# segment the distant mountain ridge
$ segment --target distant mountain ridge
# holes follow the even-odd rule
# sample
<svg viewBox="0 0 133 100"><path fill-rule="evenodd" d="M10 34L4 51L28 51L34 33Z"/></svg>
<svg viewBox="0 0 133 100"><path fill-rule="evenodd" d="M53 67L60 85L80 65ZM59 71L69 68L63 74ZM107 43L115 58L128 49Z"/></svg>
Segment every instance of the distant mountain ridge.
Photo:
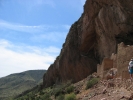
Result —
<svg viewBox="0 0 133 100"><path fill-rule="evenodd" d="M5 99L9 100L9 98L13 97L11 96L15 96L19 94L20 94L25 91L32 88L40 83L42 83L43 74L47 71L45 70L30 70L28 71L27 71L19 73L11 74L5 77L0 78L0 100L7 100Z"/></svg>

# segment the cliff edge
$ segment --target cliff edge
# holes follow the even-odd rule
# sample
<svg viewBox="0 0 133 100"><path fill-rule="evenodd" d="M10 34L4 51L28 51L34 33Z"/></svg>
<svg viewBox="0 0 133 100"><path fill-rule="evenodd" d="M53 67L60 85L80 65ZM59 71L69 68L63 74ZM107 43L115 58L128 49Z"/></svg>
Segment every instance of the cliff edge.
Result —
<svg viewBox="0 0 133 100"><path fill-rule="evenodd" d="M79 20L74 23L71 27L67 36L65 42L62 47L60 54L56 59L54 63L49 67L48 71L44 74L43 79L43 86L46 87L50 86L54 84L59 81L60 82L64 82L68 80L70 80L73 82L77 82L83 79L97 70L97 64L102 62L103 58L106 57L110 57L112 53L117 53L117 48L119 43L122 42L127 45L133 45L133 0L87 0L84 6L84 11Z"/></svg>

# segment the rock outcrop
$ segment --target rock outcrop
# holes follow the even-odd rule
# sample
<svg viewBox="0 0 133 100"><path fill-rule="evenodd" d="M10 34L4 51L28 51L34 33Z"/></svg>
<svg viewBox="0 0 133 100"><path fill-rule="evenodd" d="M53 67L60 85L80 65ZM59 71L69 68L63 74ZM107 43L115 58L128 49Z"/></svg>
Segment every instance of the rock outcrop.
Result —
<svg viewBox="0 0 133 100"><path fill-rule="evenodd" d="M43 79L43 83L44 87L47 87L52 85L59 81L63 82L69 80L73 81L71 82L76 82L86 77L97 69L97 64L102 62L103 58L108 57L109 59L112 54L113 53L117 54L117 49L118 43L123 42L127 45L132 45L133 43L133 0L87 0L84 6L84 11L82 15L77 22L76 22L72 25L68 34L65 42L62 47L61 53L60 54L56 59L54 63L50 66L47 72L44 76Z"/></svg>

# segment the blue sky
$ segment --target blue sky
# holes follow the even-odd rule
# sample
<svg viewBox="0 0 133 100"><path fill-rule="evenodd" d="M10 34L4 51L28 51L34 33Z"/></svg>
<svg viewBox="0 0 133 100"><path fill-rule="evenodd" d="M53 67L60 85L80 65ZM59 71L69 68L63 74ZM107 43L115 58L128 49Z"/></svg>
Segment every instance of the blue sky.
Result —
<svg viewBox="0 0 133 100"><path fill-rule="evenodd" d="M0 53L0 77L2 77L8 75L12 73L16 73L21 72L26 70L43 69L48 69L49 65L53 63L55 59L59 54L62 47L62 45L65 41L66 36L69 31L70 26L76 21L77 21L83 12L83 6L85 2L85 0L0 0Z"/></svg>

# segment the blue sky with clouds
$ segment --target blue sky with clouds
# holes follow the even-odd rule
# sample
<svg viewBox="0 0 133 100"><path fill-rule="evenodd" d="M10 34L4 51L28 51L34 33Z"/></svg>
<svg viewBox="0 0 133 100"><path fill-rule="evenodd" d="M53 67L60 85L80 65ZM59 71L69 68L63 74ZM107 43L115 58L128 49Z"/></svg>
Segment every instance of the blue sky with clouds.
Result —
<svg viewBox="0 0 133 100"><path fill-rule="evenodd" d="M83 6L85 2L85 0L0 0L0 53L0 77L6 76L7 75L13 73L21 72L26 70L43 69L48 69L49 65L53 63L56 57L60 52L61 47L62 49L62 45L65 41L65 39L70 27L81 15L83 11Z"/></svg>

